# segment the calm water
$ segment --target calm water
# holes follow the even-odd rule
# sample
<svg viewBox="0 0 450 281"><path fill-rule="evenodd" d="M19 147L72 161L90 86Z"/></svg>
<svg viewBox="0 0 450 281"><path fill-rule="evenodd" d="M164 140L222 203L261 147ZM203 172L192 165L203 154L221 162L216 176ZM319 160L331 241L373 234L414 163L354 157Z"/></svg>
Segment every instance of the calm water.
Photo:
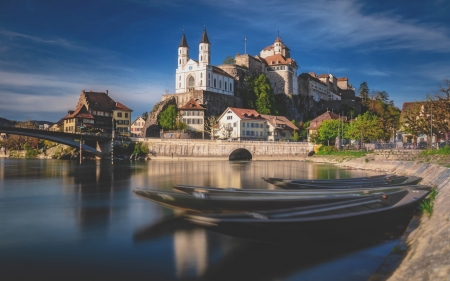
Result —
<svg viewBox="0 0 450 281"><path fill-rule="evenodd" d="M132 280L240 280L366 280L378 267L397 241L389 240L377 243L332 243L328 245L280 246L253 242L205 231L179 221L168 221L175 213L171 210L132 194L134 188L171 190L173 184L184 184L224 187L259 188L274 188L260 177L319 178L334 178L373 175L371 172L339 169L332 165L300 162L269 161L265 162L193 161L158 161L117 163L113 166L108 162L86 162L81 165L73 161L45 160L0 159L0 280ZM165 218L166 223L157 225Z"/></svg>

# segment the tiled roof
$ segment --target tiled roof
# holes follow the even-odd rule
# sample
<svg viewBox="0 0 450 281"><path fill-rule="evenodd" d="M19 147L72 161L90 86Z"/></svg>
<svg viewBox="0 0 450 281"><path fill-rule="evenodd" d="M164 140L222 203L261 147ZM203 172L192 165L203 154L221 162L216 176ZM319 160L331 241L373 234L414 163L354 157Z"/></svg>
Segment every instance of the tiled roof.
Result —
<svg viewBox="0 0 450 281"><path fill-rule="evenodd" d="M246 119L262 119L262 117L257 111L252 109L236 108L229 107L228 109L234 112L241 120Z"/></svg>
<svg viewBox="0 0 450 281"><path fill-rule="evenodd" d="M341 78L337 78L338 81L348 81L348 78L347 77L343 77Z"/></svg>
<svg viewBox="0 0 450 281"><path fill-rule="evenodd" d="M85 92L84 94L86 98L86 100L88 104L89 109L105 111L110 111L114 109L115 109L116 103L116 102L109 97L110 96L105 93L101 92Z"/></svg>
<svg viewBox="0 0 450 281"><path fill-rule="evenodd" d="M286 58L279 54L274 54L276 55L269 56L264 58L266 62L269 66L272 65L277 65L284 64L295 65L296 63L293 59L289 58Z"/></svg>
<svg viewBox="0 0 450 281"><path fill-rule="evenodd" d="M197 102L192 98L183 106L178 109L182 109L197 110L205 110L205 108L203 107Z"/></svg>
<svg viewBox="0 0 450 281"><path fill-rule="evenodd" d="M74 111L70 114L66 115L63 119L76 118L90 119L94 119L94 116L88 112L85 106L83 105L81 106L80 106Z"/></svg>
<svg viewBox="0 0 450 281"><path fill-rule="evenodd" d="M330 76L327 74L321 74L316 76L318 78L327 78Z"/></svg>
<svg viewBox="0 0 450 281"><path fill-rule="evenodd" d="M276 129L280 127L280 125L284 125L284 129L299 130L294 124L285 117L283 116L268 115L262 114L261 116L265 119Z"/></svg>
<svg viewBox="0 0 450 281"><path fill-rule="evenodd" d="M130 109L121 103L120 102L116 102L115 109L117 110L132 111L134 111Z"/></svg>
<svg viewBox="0 0 450 281"><path fill-rule="evenodd" d="M340 116L337 114L336 113L327 111L328 112L326 112L312 120L309 127L307 129L315 130L319 128L322 122L326 120L333 120L340 119L347 120L347 117L345 116Z"/></svg>

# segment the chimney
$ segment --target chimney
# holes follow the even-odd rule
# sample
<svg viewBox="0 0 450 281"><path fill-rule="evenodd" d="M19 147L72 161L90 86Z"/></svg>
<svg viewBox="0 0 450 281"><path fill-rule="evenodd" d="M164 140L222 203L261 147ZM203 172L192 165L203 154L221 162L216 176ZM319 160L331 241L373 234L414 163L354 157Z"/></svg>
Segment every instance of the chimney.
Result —
<svg viewBox="0 0 450 281"><path fill-rule="evenodd" d="M108 90L106 90L106 95L108 95Z"/></svg>

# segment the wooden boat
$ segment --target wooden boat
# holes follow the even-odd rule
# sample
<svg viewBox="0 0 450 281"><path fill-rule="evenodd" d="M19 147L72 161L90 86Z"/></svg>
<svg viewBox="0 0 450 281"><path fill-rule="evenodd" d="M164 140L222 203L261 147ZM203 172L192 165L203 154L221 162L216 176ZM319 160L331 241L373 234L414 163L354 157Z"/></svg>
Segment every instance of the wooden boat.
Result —
<svg viewBox="0 0 450 281"><path fill-rule="evenodd" d="M398 177L400 177L394 174L382 174L384 175L379 175L363 177L344 178L332 179L293 179L273 178L269 178L278 181L293 181L297 183L302 183L309 184L307 183L320 184L329 184L327 183L333 184L337 182L363 182L381 180L387 180L392 179ZM262 178L265 179L267 178Z"/></svg>
<svg viewBox="0 0 450 281"><path fill-rule="evenodd" d="M378 194L385 194L385 192L375 190L374 192L366 191L361 191L349 192L347 191L337 192L302 193L271 196L258 194L242 196L232 195L224 195L210 194L202 192L194 192L191 194L176 192L157 190L143 190L135 189L134 193L158 203L162 205L177 209L201 212L227 212L283 209L304 206L308 206L345 201L352 200L357 198L374 196Z"/></svg>
<svg viewBox="0 0 450 281"><path fill-rule="evenodd" d="M255 240L272 242L278 241L291 243L297 241L315 241L345 238L369 234L396 226L408 224L414 211L425 197L429 194L430 190L402 190L397 192L327 204L272 211L251 212L227 214L185 214L187 220L219 233Z"/></svg>
<svg viewBox="0 0 450 281"><path fill-rule="evenodd" d="M415 176L398 176L393 178L387 179L367 181L342 181L338 180L334 183L320 184L322 183L304 183L300 180L290 180L275 178L264 178L262 179L281 188L286 189L332 189L336 188L340 189L347 188L367 188L371 187L392 186L412 185L417 184L423 179Z"/></svg>
<svg viewBox="0 0 450 281"><path fill-rule="evenodd" d="M174 185L173 188L178 191L189 194L198 193L206 193L210 195L225 196L273 196L271 197L282 196L314 195L337 194L357 194L362 195L372 193L379 193L383 192L385 193L397 191L403 189L431 189L431 186L419 185L393 186L387 186L364 188L346 188L338 189L340 188L328 189L278 189L274 190L264 189L251 189L227 188L207 187L184 185Z"/></svg>

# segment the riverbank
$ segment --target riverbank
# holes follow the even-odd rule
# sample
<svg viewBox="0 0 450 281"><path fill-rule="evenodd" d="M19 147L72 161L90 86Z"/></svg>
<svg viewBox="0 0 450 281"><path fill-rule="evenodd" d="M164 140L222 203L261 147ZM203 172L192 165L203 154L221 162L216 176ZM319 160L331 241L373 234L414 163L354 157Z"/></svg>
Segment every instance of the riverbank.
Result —
<svg viewBox="0 0 450 281"><path fill-rule="evenodd" d="M437 188L438 192L434 205L434 210L431 217L424 215L412 220L408 229L398 244L382 265L369 280L373 281L388 280L392 281L403 280L435 280L450 281L450 203L450 169L441 164L433 164L436 160L417 157L417 161L389 160L376 154L372 154L362 158L342 159L342 157L324 156L309 157L308 161L324 163L334 163L339 166L349 168L370 170L401 175L411 175L422 177L421 184L429 185ZM445 161L445 157L437 156L440 162Z"/></svg>

